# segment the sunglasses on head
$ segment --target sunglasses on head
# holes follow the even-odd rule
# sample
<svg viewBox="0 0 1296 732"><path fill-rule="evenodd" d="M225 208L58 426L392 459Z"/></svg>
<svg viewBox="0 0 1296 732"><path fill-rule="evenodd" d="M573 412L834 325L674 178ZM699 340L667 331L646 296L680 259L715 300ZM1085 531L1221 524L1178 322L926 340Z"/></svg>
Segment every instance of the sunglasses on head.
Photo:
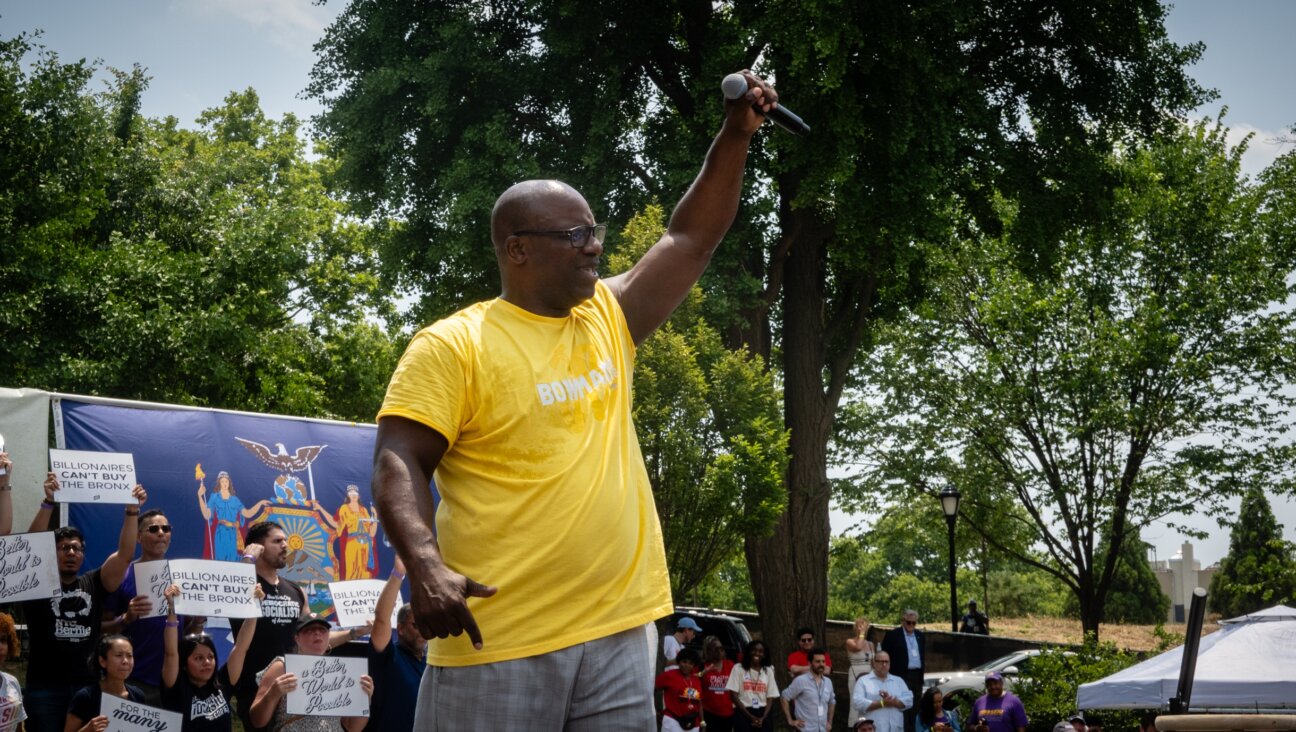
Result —
<svg viewBox="0 0 1296 732"><path fill-rule="evenodd" d="M172 532L172 526L169 524L154 524L146 527L147 532L155 534L162 533L168 534Z"/></svg>

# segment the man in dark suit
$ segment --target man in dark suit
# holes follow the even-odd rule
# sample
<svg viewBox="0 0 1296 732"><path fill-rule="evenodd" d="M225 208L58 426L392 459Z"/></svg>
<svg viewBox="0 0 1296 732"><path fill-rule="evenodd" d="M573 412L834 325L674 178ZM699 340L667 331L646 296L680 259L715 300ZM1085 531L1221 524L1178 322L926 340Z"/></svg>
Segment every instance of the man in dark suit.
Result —
<svg viewBox="0 0 1296 732"><path fill-rule="evenodd" d="M903 613L901 625L888 631L882 640L882 650L888 653L891 659L891 673L902 678L917 699L921 696L925 666L925 633L917 629L918 613L910 608ZM917 704L904 711L905 732L914 732Z"/></svg>

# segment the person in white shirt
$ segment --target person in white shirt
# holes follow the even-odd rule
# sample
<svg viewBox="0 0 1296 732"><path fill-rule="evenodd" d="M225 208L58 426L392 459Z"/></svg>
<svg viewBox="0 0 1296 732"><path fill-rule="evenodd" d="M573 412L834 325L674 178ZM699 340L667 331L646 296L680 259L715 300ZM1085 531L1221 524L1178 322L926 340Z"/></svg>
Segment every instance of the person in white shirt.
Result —
<svg viewBox="0 0 1296 732"><path fill-rule="evenodd" d="M872 673L857 679L852 695L852 707L862 716L866 716L874 722L876 732L902 732L904 728L904 711L914 706L912 692L901 678L890 674L890 655L883 651L875 654L871 663Z"/></svg>
<svg viewBox="0 0 1296 732"><path fill-rule="evenodd" d="M775 701L780 696L773 668L770 664L768 650L761 640L752 640L746 645L741 663L734 666L726 687L733 699L735 709L732 719L734 732L747 732L753 729L768 729L765 724Z"/></svg>
<svg viewBox="0 0 1296 732"><path fill-rule="evenodd" d="M827 732L831 727L835 709L835 694L830 680L826 677L827 663L827 654L824 649L816 648L808 652L810 662L809 672L796 676L780 697L784 715L789 725L803 732ZM789 705L789 701L795 702L795 717Z"/></svg>
<svg viewBox="0 0 1296 732"><path fill-rule="evenodd" d="M700 626L691 617L683 617L678 622L674 633L663 638L663 653L666 665L664 670L668 671L677 668L676 658L680 650L694 639L701 630Z"/></svg>

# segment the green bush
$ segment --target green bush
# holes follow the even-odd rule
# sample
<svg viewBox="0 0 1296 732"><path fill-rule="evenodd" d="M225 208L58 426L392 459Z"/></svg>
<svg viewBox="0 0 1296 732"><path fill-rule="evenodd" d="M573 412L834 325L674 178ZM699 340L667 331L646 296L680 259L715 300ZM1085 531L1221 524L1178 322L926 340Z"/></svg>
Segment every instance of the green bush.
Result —
<svg viewBox="0 0 1296 732"><path fill-rule="evenodd" d="M1106 677L1133 664L1139 660L1135 654L1121 650L1111 643L1096 643L1092 633L1080 649L1073 651L1054 649L1046 650L1027 664L1013 684L1013 692L1020 697L1027 711L1029 720L1028 732L1050 732L1056 723L1067 719L1076 709L1077 690L1080 685ZM1113 730L1137 728L1138 713L1134 711L1108 711L1102 711L1104 727Z"/></svg>

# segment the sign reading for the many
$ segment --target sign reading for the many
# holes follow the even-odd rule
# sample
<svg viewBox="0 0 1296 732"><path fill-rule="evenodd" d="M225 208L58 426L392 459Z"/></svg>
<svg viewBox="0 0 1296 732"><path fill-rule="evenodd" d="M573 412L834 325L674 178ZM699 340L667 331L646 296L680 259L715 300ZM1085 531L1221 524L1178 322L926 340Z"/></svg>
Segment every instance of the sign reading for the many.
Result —
<svg viewBox="0 0 1296 732"><path fill-rule="evenodd" d="M105 732L181 732L183 717L181 713L173 712L130 701L108 694L103 694L100 706L100 714L109 720Z"/></svg>

